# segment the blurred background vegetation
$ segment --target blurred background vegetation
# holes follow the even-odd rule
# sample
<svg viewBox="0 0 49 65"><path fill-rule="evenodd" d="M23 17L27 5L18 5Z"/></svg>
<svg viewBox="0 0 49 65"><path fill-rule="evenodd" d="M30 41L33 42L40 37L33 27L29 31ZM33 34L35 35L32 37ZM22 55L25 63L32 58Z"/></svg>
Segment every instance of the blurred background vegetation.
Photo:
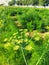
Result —
<svg viewBox="0 0 49 65"><path fill-rule="evenodd" d="M49 0L11 0L9 3L10 7L12 5L18 4L16 5L29 5L40 6L48 6L49 4Z"/></svg>

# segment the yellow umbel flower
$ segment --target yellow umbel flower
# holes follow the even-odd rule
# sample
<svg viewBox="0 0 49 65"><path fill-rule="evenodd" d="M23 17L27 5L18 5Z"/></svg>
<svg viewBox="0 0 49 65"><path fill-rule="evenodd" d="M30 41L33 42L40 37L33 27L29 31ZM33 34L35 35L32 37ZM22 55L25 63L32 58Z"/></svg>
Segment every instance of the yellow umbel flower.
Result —
<svg viewBox="0 0 49 65"><path fill-rule="evenodd" d="M13 50L18 50L19 49L19 45L18 45L14 47Z"/></svg>
<svg viewBox="0 0 49 65"><path fill-rule="evenodd" d="M19 44L23 42L23 39L19 39L21 40L15 40L15 42Z"/></svg>
<svg viewBox="0 0 49 65"><path fill-rule="evenodd" d="M16 38L15 42L18 43L18 40Z"/></svg>
<svg viewBox="0 0 49 65"><path fill-rule="evenodd" d="M37 37L33 38L37 41L40 41L38 40L40 39L38 35Z"/></svg>
<svg viewBox="0 0 49 65"><path fill-rule="evenodd" d="M12 37L15 38L16 38L16 36Z"/></svg>
<svg viewBox="0 0 49 65"><path fill-rule="evenodd" d="M29 51L32 50L32 46L30 45L28 45L24 48Z"/></svg>
<svg viewBox="0 0 49 65"><path fill-rule="evenodd" d="M48 38L48 42L49 44L49 40Z"/></svg>
<svg viewBox="0 0 49 65"><path fill-rule="evenodd" d="M49 26L46 26L46 29L49 29Z"/></svg>
<svg viewBox="0 0 49 65"><path fill-rule="evenodd" d="M28 42L28 39L24 39L24 42Z"/></svg>
<svg viewBox="0 0 49 65"><path fill-rule="evenodd" d="M2 20L0 20L0 27L3 27L4 23L3 25L4 21Z"/></svg>
<svg viewBox="0 0 49 65"><path fill-rule="evenodd" d="M17 32L13 34L14 36L19 33Z"/></svg>
<svg viewBox="0 0 49 65"><path fill-rule="evenodd" d="M12 40L12 36L8 39L11 40Z"/></svg>
<svg viewBox="0 0 49 65"><path fill-rule="evenodd" d="M23 31L23 29L19 29L19 31Z"/></svg>
<svg viewBox="0 0 49 65"><path fill-rule="evenodd" d="M5 42L9 39L5 38L4 41Z"/></svg>
<svg viewBox="0 0 49 65"><path fill-rule="evenodd" d="M6 43L5 45L4 43L4 48L8 48L10 45L10 43Z"/></svg>

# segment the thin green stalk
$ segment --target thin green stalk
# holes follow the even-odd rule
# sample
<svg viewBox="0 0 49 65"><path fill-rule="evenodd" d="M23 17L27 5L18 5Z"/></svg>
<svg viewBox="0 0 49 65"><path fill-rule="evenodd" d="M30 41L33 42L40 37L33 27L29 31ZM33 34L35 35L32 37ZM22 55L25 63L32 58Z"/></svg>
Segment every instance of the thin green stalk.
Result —
<svg viewBox="0 0 49 65"><path fill-rule="evenodd" d="M47 51L47 49L48 45L46 45L45 51L44 51L39 59L36 64L37 65L38 65L41 60Z"/></svg>
<svg viewBox="0 0 49 65"><path fill-rule="evenodd" d="M21 45L21 49L24 61L26 65L27 65L27 63L24 53L22 46Z"/></svg>
<svg viewBox="0 0 49 65"><path fill-rule="evenodd" d="M10 65L8 59L7 60L8 65Z"/></svg>
<svg viewBox="0 0 49 65"><path fill-rule="evenodd" d="M39 59L36 64L37 65L38 65L43 56L45 55L46 51L44 51Z"/></svg>

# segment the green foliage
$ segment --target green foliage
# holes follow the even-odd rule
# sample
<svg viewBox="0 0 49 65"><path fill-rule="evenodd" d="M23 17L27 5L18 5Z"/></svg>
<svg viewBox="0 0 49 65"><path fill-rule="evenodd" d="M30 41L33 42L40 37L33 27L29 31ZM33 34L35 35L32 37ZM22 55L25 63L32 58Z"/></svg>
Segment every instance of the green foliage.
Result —
<svg viewBox="0 0 49 65"><path fill-rule="evenodd" d="M23 8L19 7L21 8L15 7L0 7L0 15L1 13L0 18L0 65L49 65L49 9L45 9L39 8L40 9L36 8Z"/></svg>
<svg viewBox="0 0 49 65"><path fill-rule="evenodd" d="M15 0L13 0L8 3L10 6L11 6L15 4Z"/></svg>
<svg viewBox="0 0 49 65"><path fill-rule="evenodd" d="M17 4L18 5L36 5L45 6L49 4L49 0L13 0L9 2L9 5Z"/></svg>

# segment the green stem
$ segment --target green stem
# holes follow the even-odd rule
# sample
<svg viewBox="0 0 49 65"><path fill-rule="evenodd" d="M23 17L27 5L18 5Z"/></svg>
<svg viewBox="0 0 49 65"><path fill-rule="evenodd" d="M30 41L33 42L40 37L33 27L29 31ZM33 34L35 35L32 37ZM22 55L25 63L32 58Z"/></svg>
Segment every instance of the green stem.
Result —
<svg viewBox="0 0 49 65"><path fill-rule="evenodd" d="M48 45L46 45L45 51L44 51L39 59L36 64L37 65L38 65L40 61L43 57L47 51Z"/></svg>
<svg viewBox="0 0 49 65"><path fill-rule="evenodd" d="M21 45L21 49L23 57L25 64L26 65L27 65L27 63L24 53L22 46Z"/></svg>
<svg viewBox="0 0 49 65"><path fill-rule="evenodd" d="M44 51L39 59L36 64L37 65L38 65L43 56L45 55L46 51Z"/></svg>

